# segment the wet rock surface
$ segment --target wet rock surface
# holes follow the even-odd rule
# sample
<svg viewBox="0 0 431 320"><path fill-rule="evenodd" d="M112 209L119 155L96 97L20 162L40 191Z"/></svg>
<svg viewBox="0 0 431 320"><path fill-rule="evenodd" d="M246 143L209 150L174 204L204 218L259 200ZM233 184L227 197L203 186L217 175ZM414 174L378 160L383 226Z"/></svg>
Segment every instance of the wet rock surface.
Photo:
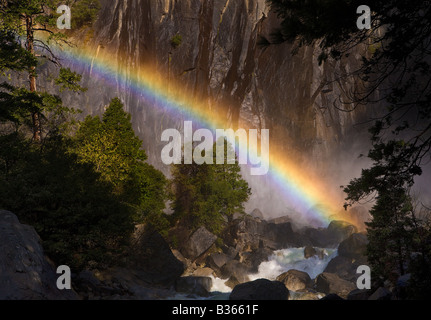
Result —
<svg viewBox="0 0 431 320"><path fill-rule="evenodd" d="M11 212L0 210L0 300L74 300L80 297L72 290L59 290L57 287L57 280L60 275L56 275L56 269L48 260L45 256L40 239L33 227L27 225L21 224L17 217Z"/></svg>

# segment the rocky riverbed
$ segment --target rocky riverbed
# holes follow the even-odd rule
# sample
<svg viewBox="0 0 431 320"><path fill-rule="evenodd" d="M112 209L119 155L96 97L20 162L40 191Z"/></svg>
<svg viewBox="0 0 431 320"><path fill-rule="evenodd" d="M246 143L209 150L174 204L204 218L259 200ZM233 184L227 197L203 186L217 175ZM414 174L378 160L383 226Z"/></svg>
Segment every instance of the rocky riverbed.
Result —
<svg viewBox="0 0 431 320"><path fill-rule="evenodd" d="M220 240L203 227L187 237L182 246L172 249L162 236L149 226L137 226L129 266L104 270L85 270L72 276L73 290L59 291L56 287L57 275L53 264L44 254L40 239L32 227L21 224L13 213L0 210L0 299L27 300L53 299L128 300L203 299L291 299L309 300L341 298L346 299L385 299L392 296L391 288L382 288L372 291L356 290L357 266L366 264L365 250L367 243L366 234L358 232L356 227L342 221L332 221L327 228L314 229L310 228L294 229L287 218L268 221L249 215L232 221Z"/></svg>

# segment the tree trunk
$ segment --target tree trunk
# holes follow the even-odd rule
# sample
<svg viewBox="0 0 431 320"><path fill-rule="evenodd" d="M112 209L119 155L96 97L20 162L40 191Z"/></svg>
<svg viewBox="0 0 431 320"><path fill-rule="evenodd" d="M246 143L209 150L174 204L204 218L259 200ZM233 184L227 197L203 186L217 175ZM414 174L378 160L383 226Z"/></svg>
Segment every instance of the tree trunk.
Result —
<svg viewBox="0 0 431 320"><path fill-rule="evenodd" d="M27 15L25 19L26 21L27 40L26 49L33 55L35 54L34 47L34 39L33 20L32 16ZM38 110L34 110L32 113L33 135L33 139L36 143L41 141L41 131L40 115ZM32 66L29 71L30 91L35 92L37 91L36 82L36 76L35 72L36 68Z"/></svg>

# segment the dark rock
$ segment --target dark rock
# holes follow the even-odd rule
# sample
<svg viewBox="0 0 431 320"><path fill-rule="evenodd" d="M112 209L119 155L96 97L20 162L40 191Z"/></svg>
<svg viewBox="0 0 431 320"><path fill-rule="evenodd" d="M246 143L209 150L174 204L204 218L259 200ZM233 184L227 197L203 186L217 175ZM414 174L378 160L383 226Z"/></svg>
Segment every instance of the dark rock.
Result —
<svg viewBox="0 0 431 320"><path fill-rule="evenodd" d="M136 227L132 242L132 251L128 263L128 268L133 269L140 279L149 283L147 284L168 286L172 285L184 272L184 264L175 257L166 241L164 239L151 225L140 225Z"/></svg>
<svg viewBox="0 0 431 320"><path fill-rule="evenodd" d="M383 287L379 287L369 298L368 300L391 300L392 296L392 293L387 289Z"/></svg>
<svg viewBox="0 0 431 320"><path fill-rule="evenodd" d="M348 294L347 299L348 300L368 300L371 295L371 290L367 290L363 289L364 290L359 289L355 289Z"/></svg>
<svg viewBox="0 0 431 320"><path fill-rule="evenodd" d="M353 234L358 232L358 231L357 227L353 225L348 222L342 221L332 221L329 225L326 231L328 239L328 245L337 245L346 239Z"/></svg>
<svg viewBox="0 0 431 320"><path fill-rule="evenodd" d="M94 275L94 273L88 270L84 270L83 272L82 270L74 280L74 286L76 286L79 290L80 291L89 292L87 291L97 292L102 285L101 281Z"/></svg>
<svg viewBox="0 0 431 320"><path fill-rule="evenodd" d="M348 238L341 242L338 248L338 255L344 257L352 259L364 259L366 252L368 241L366 234L356 233L349 236Z"/></svg>
<svg viewBox="0 0 431 320"><path fill-rule="evenodd" d="M330 273L322 273L316 277L315 282L316 290L323 293L328 294L335 293L343 298L347 298L348 294L356 288L355 284L351 282L345 280L339 277L338 275Z"/></svg>
<svg viewBox="0 0 431 320"><path fill-rule="evenodd" d="M304 250L304 258L307 259L308 259L316 255L317 255L317 251L314 247L308 246L306 246Z"/></svg>
<svg viewBox="0 0 431 320"><path fill-rule="evenodd" d="M213 245L217 239L217 236L208 231L205 227L202 227L193 233L184 246L181 251L187 259L188 258L194 260L199 257Z"/></svg>
<svg viewBox="0 0 431 320"><path fill-rule="evenodd" d="M313 228L306 228L303 232L303 237L309 240L309 246L307 243L307 246L324 248L328 246L328 241L327 236L326 229L320 228L319 229Z"/></svg>
<svg viewBox="0 0 431 320"><path fill-rule="evenodd" d="M329 294L319 300L333 300L335 301L340 300L346 300L344 299L338 295L336 294Z"/></svg>
<svg viewBox="0 0 431 320"><path fill-rule="evenodd" d="M354 282L358 279L357 269L359 266L364 264L363 262L348 258L340 256L336 256L330 261L324 271L326 273L332 273L336 274L341 278L350 281Z"/></svg>
<svg viewBox="0 0 431 320"><path fill-rule="evenodd" d="M264 247L273 250L281 249L302 244L301 237L293 231L292 226L290 222L278 223L271 223L249 216L245 216L244 218L233 221L228 228L226 232L222 235L223 241L228 247L233 247L239 252L252 251Z"/></svg>
<svg viewBox="0 0 431 320"><path fill-rule="evenodd" d="M235 287L230 295L229 300L289 300L289 291L284 284L278 281L272 281L265 279L259 279L254 281L240 284Z"/></svg>
<svg viewBox="0 0 431 320"><path fill-rule="evenodd" d="M320 248L333 248L337 247L340 243L354 233L357 233L358 229L353 225L347 222L341 221L331 221L327 228L305 228L302 232L303 236L308 239L311 245L312 246ZM305 238L303 241L306 242Z"/></svg>
<svg viewBox="0 0 431 320"><path fill-rule="evenodd" d="M233 260L229 261L222 267L221 272L221 277L224 279L228 279L232 277L233 276L239 283L243 283L249 281L248 274L250 274L250 268L236 260Z"/></svg>
<svg viewBox="0 0 431 320"><path fill-rule="evenodd" d="M309 275L305 272L300 271L292 269L280 275L275 279L285 284L286 288L290 291L297 291L304 290L310 288L312 288L313 284L313 283Z"/></svg>
<svg viewBox="0 0 431 320"><path fill-rule="evenodd" d="M192 276L188 277L182 277L178 279L175 284L175 290L178 292L192 294L200 296L208 296L211 290L212 284L212 279L208 277L199 277Z"/></svg>
<svg viewBox="0 0 431 320"><path fill-rule="evenodd" d="M208 266L215 270L219 270L230 260L228 256L229 255L227 255L223 253L214 253L209 256L208 257L206 262Z"/></svg>
<svg viewBox="0 0 431 320"><path fill-rule="evenodd" d="M0 210L0 300L71 300L80 299L74 290L59 290L56 285L59 275L56 274L56 270L45 257L40 238L33 227L21 224L18 219L13 213Z"/></svg>
<svg viewBox="0 0 431 320"><path fill-rule="evenodd" d="M264 248L259 248L250 252L249 252L239 256L241 256L240 262L244 264L249 268L249 272L253 273L257 273L258 272L258 268L262 262L268 261L268 258L273 254L273 250L269 249L270 248L262 247Z"/></svg>
<svg viewBox="0 0 431 320"><path fill-rule="evenodd" d="M233 289L238 285L241 283L237 280L235 276L231 276L225 283L225 285L231 288L232 289Z"/></svg>

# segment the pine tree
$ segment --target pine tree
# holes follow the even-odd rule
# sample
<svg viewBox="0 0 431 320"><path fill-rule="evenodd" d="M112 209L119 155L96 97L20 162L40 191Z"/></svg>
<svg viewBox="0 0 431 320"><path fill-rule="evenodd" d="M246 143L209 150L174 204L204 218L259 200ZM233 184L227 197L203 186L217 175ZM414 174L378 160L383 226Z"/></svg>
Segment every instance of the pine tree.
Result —
<svg viewBox="0 0 431 320"><path fill-rule="evenodd" d="M57 28L57 21L58 15L56 11L60 1L48 0L23 0L19 1L5 0L0 3L0 23L2 27L1 38L1 43L9 43L9 46L15 49L15 54L18 52L23 53L22 58L16 61L21 63L19 65L11 63L9 65L3 64L5 68L10 68L17 71L24 71L28 73L29 85L28 91L36 96L44 93L39 92L37 86L37 65L36 61L45 60L51 61L58 66L61 66L54 50L55 45L68 45L67 37L64 32L60 32ZM33 140L41 143L43 131L42 123L44 118L45 105L35 102L29 110L31 115ZM59 77L55 82L63 88L71 89L75 92L84 89L77 84L82 78L69 69L61 68ZM22 49L18 49L21 45L22 38L24 41L25 54ZM10 88L5 88L10 91L19 92ZM3 53L7 47L2 46ZM6 58L14 58L14 56L10 56Z"/></svg>
<svg viewBox="0 0 431 320"><path fill-rule="evenodd" d="M92 165L101 176L102 180L112 185L116 194L121 197L124 201L134 208L136 212L135 217L135 222L150 222L160 231L166 230L168 226L167 220L163 213L166 197L165 189L166 179L162 173L146 162L147 158L146 154L142 147L142 141L135 135L131 121L131 115L124 111L124 105L118 98L114 98L101 118L97 116L88 116L80 126L75 136L71 152L77 155L80 163Z"/></svg>
<svg viewBox="0 0 431 320"><path fill-rule="evenodd" d="M172 198L172 208L174 212L174 219L191 230L195 230L201 226L205 226L209 230L217 234L221 232L227 221L231 220L235 213L244 214L244 209L243 205L248 199L251 192L246 181L241 176L238 161L234 164L227 164L227 160L222 164L216 164L217 154L216 142L214 145L213 164L181 164L172 166L172 178L171 182ZM224 155L226 160L229 148L233 148L225 141L224 145L225 151Z"/></svg>

